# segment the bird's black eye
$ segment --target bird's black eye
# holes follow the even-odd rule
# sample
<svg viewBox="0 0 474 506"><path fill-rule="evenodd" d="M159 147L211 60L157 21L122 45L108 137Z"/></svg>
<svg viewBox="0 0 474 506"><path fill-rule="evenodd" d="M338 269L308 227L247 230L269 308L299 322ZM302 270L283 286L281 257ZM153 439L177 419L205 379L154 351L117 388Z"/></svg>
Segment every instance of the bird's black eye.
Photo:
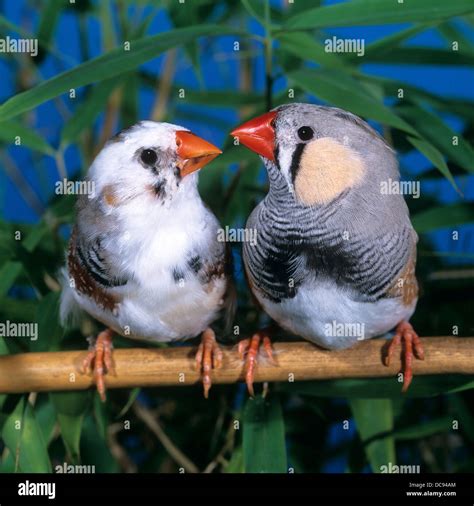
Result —
<svg viewBox="0 0 474 506"><path fill-rule="evenodd" d="M312 128L308 126L303 126L298 129L298 135L301 140L306 141L307 141L313 138L314 134L314 132Z"/></svg>
<svg viewBox="0 0 474 506"><path fill-rule="evenodd" d="M141 160L145 165L149 165L151 166L155 164L157 160L157 155L155 151L151 149L146 149L141 152L140 158L141 156Z"/></svg>

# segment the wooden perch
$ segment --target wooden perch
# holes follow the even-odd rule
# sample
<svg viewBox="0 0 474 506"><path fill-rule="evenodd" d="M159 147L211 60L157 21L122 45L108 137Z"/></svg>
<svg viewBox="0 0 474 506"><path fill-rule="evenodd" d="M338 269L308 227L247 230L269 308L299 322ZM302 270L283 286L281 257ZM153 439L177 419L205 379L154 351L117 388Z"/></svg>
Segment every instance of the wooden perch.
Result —
<svg viewBox="0 0 474 506"><path fill-rule="evenodd" d="M336 351L323 350L307 342L282 342L274 344L276 367L263 358L259 362L255 378L256 382L271 381L288 381L291 373L295 381L322 379L394 376L401 370L400 353L393 357L391 367L382 365L382 348L388 341L381 339L375 339L360 343L351 349ZM17 354L0 357L0 393L13 393L86 389L93 385L92 375L80 373L80 366L87 350L73 351ZM191 385L200 381L200 374L195 368L194 357L197 347L182 347L119 349L114 351L115 373L106 375L106 387L110 388L182 385ZM474 338L436 337L422 338L425 354L425 361L413 360L414 375L454 373L465 374L474 374ZM243 380L243 363L237 352L236 346L223 348L223 366L212 374L213 383L228 384Z"/></svg>

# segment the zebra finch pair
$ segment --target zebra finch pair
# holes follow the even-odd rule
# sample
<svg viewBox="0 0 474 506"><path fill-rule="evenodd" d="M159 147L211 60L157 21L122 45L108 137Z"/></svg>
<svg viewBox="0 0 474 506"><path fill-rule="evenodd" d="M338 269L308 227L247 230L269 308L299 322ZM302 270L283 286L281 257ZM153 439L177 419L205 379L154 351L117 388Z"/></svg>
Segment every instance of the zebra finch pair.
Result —
<svg viewBox="0 0 474 506"><path fill-rule="evenodd" d="M413 355L423 360L422 344L408 321L414 311L418 294L415 270L417 236L412 227L403 196L381 194L381 182L400 179L395 153L369 125L353 114L339 109L307 104L292 104L277 108L236 128L231 134L262 157L270 183L268 194L250 214L246 228L256 231L258 241L244 244L243 257L249 287L263 310L283 328L327 349L349 348L359 340L380 336L395 328L395 334L385 358L387 365L397 345L404 340L404 391L411 384ZM64 274L61 314L64 321L77 310L84 310L105 326L84 360L83 371L92 367L99 394L105 399L104 374L112 369L112 333L144 341L174 342L203 334L196 358L207 397L211 383L212 368L221 366L222 356L211 325L222 316L231 323L235 305L230 252L226 245L218 240L219 222L202 201L197 189L197 172L222 151L185 129L171 124L143 121L117 135L106 144L91 166L87 176L95 185L94 196L80 196ZM271 356L270 335L259 329L254 336L238 344L245 356L246 380L251 393L260 343ZM364 336L333 334L328 329L333 322L362 325Z"/></svg>

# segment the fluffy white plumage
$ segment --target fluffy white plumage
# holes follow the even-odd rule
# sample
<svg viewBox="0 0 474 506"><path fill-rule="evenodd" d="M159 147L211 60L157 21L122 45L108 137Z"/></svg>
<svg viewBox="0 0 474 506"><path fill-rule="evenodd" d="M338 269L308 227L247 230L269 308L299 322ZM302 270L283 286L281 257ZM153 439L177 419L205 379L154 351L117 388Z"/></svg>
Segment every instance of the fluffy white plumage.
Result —
<svg viewBox="0 0 474 506"><path fill-rule="evenodd" d="M86 260L100 277L104 277L113 286L98 287L116 302L114 309L104 307L78 287L78 279L72 281L71 262L65 272L65 281L61 304L61 316L64 321L75 307L79 307L121 335L142 340L157 341L172 341L196 336L207 328L224 308L228 282L224 269L216 268L225 263L225 244L217 242L218 220L202 202L197 189L197 172L181 178L176 167L176 132L188 130L176 125L146 121L135 125L107 143L89 169L88 177L95 185L95 194L79 198L75 241L83 256L90 255ZM152 149L159 155L155 167L146 167L139 158L143 149Z"/></svg>

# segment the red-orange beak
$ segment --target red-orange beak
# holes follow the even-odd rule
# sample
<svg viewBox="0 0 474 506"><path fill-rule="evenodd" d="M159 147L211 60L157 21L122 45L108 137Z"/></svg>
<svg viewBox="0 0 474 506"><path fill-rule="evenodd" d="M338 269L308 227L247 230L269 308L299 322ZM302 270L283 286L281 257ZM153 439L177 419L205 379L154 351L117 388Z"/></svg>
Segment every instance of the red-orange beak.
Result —
<svg viewBox="0 0 474 506"><path fill-rule="evenodd" d="M175 134L177 147L178 161L177 166L179 167L182 177L190 174L200 169L222 153L222 151L212 144L197 136L187 131L177 131Z"/></svg>
<svg viewBox="0 0 474 506"><path fill-rule="evenodd" d="M247 122L233 130L230 135L238 138L240 143L241 143L253 151L263 156L272 161L274 161L275 140L275 132L273 126L273 122L278 112L271 111L255 118Z"/></svg>

